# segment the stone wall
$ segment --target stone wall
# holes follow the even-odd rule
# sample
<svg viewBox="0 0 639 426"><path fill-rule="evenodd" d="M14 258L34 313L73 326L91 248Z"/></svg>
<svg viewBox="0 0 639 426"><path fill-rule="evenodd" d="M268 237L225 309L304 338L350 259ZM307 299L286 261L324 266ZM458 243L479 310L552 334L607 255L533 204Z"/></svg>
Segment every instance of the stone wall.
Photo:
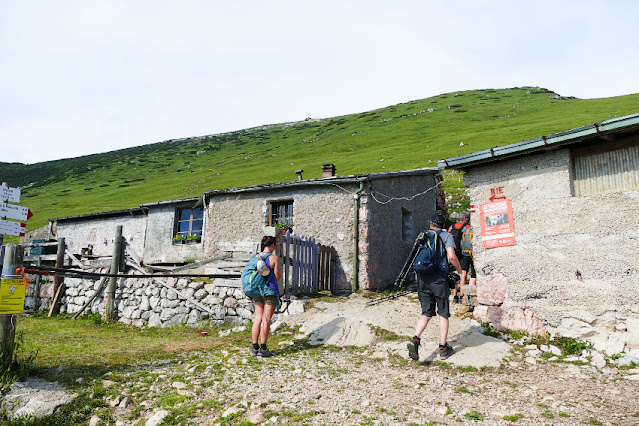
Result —
<svg viewBox="0 0 639 426"><path fill-rule="evenodd" d="M166 287L151 278L119 279L115 296L119 322L136 326L162 327L183 324L192 325L209 324L226 325L249 324L253 317L253 306L244 294L242 289L217 285L215 280L210 283L182 278L161 278L167 283ZM61 312L73 314L79 311L86 302L99 290L100 282L75 278L65 278L66 293L62 301ZM101 292L82 314L97 313L103 315L105 310L107 282ZM197 302L200 306L192 302Z"/></svg>
<svg viewBox="0 0 639 426"><path fill-rule="evenodd" d="M393 283L404 264L418 234L428 229L430 216L435 213L437 200L436 179L436 170L433 174L385 178L373 180L367 190L368 195L364 196L361 201L364 207L360 212L360 288L369 290L382 289ZM428 190L423 195L414 196Z"/></svg>
<svg viewBox="0 0 639 426"><path fill-rule="evenodd" d="M269 204L274 201L293 200L294 218L294 232L299 235L314 237L317 243L334 247L337 254L335 265L335 282L337 290L349 290L353 269L353 213L355 206L352 194L358 189L358 185L339 183L340 188L331 185L311 187L280 189L214 196L210 199L205 233L207 241L206 252L208 257L213 257L220 242L248 239L259 242L263 236L267 234Z"/></svg>
<svg viewBox="0 0 639 426"><path fill-rule="evenodd" d="M502 188L502 193L512 201L516 246L482 249L478 212L471 215L471 224L475 227L474 256L478 272L476 317L482 321L490 321L501 327L580 338L593 342L596 349L612 353L639 348L639 335L629 327L639 322L639 263L637 256L639 247L639 191L629 191L574 198L571 191L571 162L569 149L559 149L522 158L471 168L465 174L464 181L469 190L470 202L476 206L489 202L491 188Z"/></svg>
<svg viewBox="0 0 639 426"><path fill-rule="evenodd" d="M72 221L58 221L54 238L65 238L65 243L70 251L75 254L81 253L81 249L93 244L93 254L97 256L111 256L113 251L113 244L117 226L121 225L123 229L122 234L131 248L141 256L144 251L146 224L147 219L146 215L131 215L127 214L112 217L78 218Z"/></svg>

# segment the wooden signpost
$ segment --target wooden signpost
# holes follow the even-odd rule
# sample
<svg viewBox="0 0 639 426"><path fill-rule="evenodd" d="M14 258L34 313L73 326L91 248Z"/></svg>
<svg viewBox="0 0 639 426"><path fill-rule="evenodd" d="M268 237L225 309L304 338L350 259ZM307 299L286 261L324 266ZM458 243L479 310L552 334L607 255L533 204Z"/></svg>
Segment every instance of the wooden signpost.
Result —
<svg viewBox="0 0 639 426"><path fill-rule="evenodd" d="M1 357L0 362L6 367L12 363L15 344L16 323L17 319L16 314L23 313L26 284L22 278L16 274L16 269L22 266L23 252L19 245L10 244L3 248L4 256L2 260L2 271L0 277L0 337ZM4 235L19 236L24 236L26 225L22 223L9 220L6 218L21 221L29 220L33 215L29 208L8 203L20 201L20 188L10 188L5 181L0 187L0 246L4 241Z"/></svg>

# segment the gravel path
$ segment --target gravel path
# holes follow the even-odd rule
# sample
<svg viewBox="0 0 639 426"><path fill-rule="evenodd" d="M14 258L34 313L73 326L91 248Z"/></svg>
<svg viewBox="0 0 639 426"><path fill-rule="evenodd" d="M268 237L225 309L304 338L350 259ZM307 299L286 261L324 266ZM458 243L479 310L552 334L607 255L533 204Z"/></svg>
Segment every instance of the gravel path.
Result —
<svg viewBox="0 0 639 426"><path fill-rule="evenodd" d="M484 424L639 425L639 404L635 398L639 389L639 371L550 361L540 356L533 357L523 348L498 340L474 344L476 324L467 319L451 318L451 335L458 353L443 363L431 357L428 348L418 363L407 358L404 340L384 340L374 334L368 324L402 335L410 335L419 311L418 303L412 298L401 298L371 309L365 307L366 299L356 296L340 303L318 303L313 310L285 320L289 324L301 328L298 332L285 327L276 332L285 338L280 349L273 348L276 356L266 359L251 357L247 347L228 348L220 352L193 354L183 360L149 367L131 373L115 383L106 382L132 401L126 408L114 408L116 417L123 424L133 424L168 414L175 424L238 424L244 421L269 424L291 423L320 424L453 424L474 422ZM436 340L436 327L432 324L422 340ZM486 365L477 367L471 362L475 355L482 356ZM318 339L333 343L328 347L309 345ZM304 331L310 338L302 338L299 331ZM502 345L509 347L507 352L502 351Z"/></svg>

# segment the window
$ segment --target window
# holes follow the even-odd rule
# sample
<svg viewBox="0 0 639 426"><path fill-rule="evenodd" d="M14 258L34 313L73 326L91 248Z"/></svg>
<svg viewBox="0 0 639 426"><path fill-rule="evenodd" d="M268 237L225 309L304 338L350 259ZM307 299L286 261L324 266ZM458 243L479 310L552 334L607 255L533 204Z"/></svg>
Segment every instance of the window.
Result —
<svg viewBox="0 0 639 426"><path fill-rule="evenodd" d="M185 237L192 235L202 237L203 219L203 208L189 208L187 209L177 209L177 229L176 234Z"/></svg>
<svg viewBox="0 0 639 426"><path fill-rule="evenodd" d="M585 196L611 192L619 192L639 189L639 145L636 141L628 143L623 141L593 145L571 150L573 172L572 174L573 192L574 196Z"/></svg>
<svg viewBox="0 0 639 426"><path fill-rule="evenodd" d="M279 223L285 223L289 225L289 227L293 227L293 200L288 200L284 201L271 202L269 209L269 226L274 226Z"/></svg>

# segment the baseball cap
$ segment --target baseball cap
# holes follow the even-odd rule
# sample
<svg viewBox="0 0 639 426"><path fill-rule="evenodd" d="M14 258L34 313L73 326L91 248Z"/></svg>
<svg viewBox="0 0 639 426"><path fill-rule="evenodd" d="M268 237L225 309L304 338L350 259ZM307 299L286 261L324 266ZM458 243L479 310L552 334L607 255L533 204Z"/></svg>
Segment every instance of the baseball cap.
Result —
<svg viewBox="0 0 639 426"><path fill-rule="evenodd" d="M431 223L436 226L440 228L444 226L445 220L445 219L441 214L437 213L430 218Z"/></svg>

